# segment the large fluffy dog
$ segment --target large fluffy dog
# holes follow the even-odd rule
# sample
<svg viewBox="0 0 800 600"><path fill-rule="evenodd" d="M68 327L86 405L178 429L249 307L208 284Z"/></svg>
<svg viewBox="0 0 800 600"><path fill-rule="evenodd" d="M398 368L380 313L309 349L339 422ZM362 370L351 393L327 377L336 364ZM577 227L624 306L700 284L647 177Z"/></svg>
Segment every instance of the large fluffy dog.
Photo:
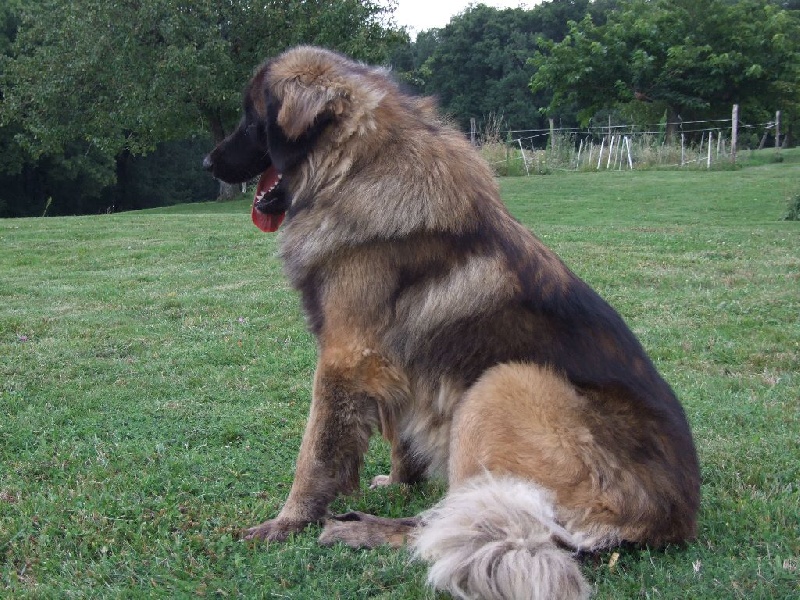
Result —
<svg viewBox="0 0 800 600"><path fill-rule="evenodd" d="M310 413L290 494L278 516L247 531L247 537L277 540L328 517L321 542L340 540L355 546L412 543L417 554L432 563L429 579L437 587L468 598L568 598L586 596L588 587L570 553L607 547L625 541L656 546L693 537L699 501L699 470L690 430L679 403L620 316L505 210L491 172L461 134L442 121L431 101L403 94L384 70L368 67L322 49L300 46L262 65L245 92L244 117L237 130L206 157L205 166L223 181L240 182L261 174L252 219L262 229L274 232L285 218L279 247L288 277L301 294L308 322L318 341L318 361ZM326 509L337 493L355 490L370 435L377 429L392 443L392 474L377 478L373 484L408 483L437 472L448 478L449 492L440 504L417 519L387 519L356 513L330 518Z"/></svg>

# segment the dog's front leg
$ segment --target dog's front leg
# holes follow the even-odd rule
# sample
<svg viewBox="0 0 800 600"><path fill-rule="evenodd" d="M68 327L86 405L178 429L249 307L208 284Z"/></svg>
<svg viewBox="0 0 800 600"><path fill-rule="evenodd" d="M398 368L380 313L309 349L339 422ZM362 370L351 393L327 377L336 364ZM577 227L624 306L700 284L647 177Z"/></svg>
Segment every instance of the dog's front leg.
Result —
<svg viewBox="0 0 800 600"><path fill-rule="evenodd" d="M294 481L288 499L277 517L245 531L245 539L285 540L291 533L302 530L308 524L320 521L326 514L328 506L338 493L357 490L361 463L368 448L369 438L379 419L376 401L364 389L363 374L354 369L320 363L317 369L310 413L299 453Z"/></svg>

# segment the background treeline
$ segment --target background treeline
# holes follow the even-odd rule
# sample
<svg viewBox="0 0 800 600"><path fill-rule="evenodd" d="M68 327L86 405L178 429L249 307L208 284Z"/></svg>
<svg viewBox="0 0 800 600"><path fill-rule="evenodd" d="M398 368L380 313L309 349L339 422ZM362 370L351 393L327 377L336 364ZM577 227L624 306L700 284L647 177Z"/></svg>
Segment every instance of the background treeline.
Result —
<svg viewBox="0 0 800 600"><path fill-rule="evenodd" d="M267 0L261 3L163 0L111 3L94 0L0 0L0 216L75 214L125 210L229 196L236 191L216 183L198 168L203 154L236 124L242 85L262 59L298 43L322 44L368 62L390 65L405 85L418 92L437 96L442 107L466 131L474 117L480 129L520 130L546 128L552 117L560 127L587 126L597 122L670 123L730 115L731 104L740 103L745 122L765 122L782 110L782 130L790 144L800 117L800 0L551 0L527 10L472 6L443 28L420 32L414 41L393 22L393 3L364 0Z"/></svg>
<svg viewBox="0 0 800 600"><path fill-rule="evenodd" d="M0 0L0 216L57 215L127 210L195 200L234 195L235 190L217 184L199 168L204 154L238 122L242 88L254 69L264 59L296 44L320 44L373 63L387 63L390 49L408 42L408 36L390 23L393 6L367 0L264 0L260 2L203 0L144 0L117 2L102 0Z"/></svg>
<svg viewBox="0 0 800 600"><path fill-rule="evenodd" d="M481 131L501 117L505 130L547 129L550 117L562 128L612 123L664 124L730 117L733 103L741 104L742 119L749 123L768 122L781 109L783 116L782 131L790 134L797 126L800 104L800 1L781 0L552 0L528 10L475 6L455 18L444 28L420 33L415 42L396 50L392 60L404 79L419 92L437 95L443 108L467 131L474 117Z"/></svg>

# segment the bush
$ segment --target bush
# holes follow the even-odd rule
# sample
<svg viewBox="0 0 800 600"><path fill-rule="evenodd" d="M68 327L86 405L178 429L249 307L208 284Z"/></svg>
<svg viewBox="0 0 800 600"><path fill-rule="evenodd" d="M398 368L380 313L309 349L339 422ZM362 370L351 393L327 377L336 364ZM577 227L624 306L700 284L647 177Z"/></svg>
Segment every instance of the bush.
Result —
<svg viewBox="0 0 800 600"><path fill-rule="evenodd" d="M800 221L800 193L799 193L790 198L787 206L787 210L782 219L782 220L787 221Z"/></svg>

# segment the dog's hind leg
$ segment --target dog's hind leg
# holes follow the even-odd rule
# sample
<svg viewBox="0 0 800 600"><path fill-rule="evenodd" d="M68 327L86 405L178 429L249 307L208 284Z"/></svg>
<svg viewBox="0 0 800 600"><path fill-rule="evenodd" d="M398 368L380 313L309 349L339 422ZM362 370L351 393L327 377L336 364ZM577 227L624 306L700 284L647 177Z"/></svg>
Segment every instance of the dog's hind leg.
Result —
<svg viewBox="0 0 800 600"><path fill-rule="evenodd" d="M481 598L485 600L571 600L587 597L589 589L572 554L582 546L566 523L573 511L562 512L564 500L576 502L576 493L589 503L595 502L582 494L590 489L592 465L597 447L582 415L587 411L586 402L569 382L550 370L533 365L501 365L488 371L469 391L454 416L451 435L448 494L436 507L422 514L422 525L411 543L417 556L431 563L428 579L435 588L448 591L457 598ZM578 514L591 513L595 519L602 508L599 503L582 507ZM597 543L616 541L616 528L612 526L602 530L606 538Z"/></svg>
<svg viewBox="0 0 800 600"><path fill-rule="evenodd" d="M589 589L572 555L577 551L595 551L624 541L654 545L686 539L693 530L694 516L690 510L682 510L683 483L676 453L658 418L633 403L624 391L579 389L557 371L534 364L501 364L487 371L470 389L453 418L449 464L449 493L437 506L422 515L422 524L412 543L418 556L432 563L428 579L436 588L446 590L461 598L504 599L571 599L587 597Z"/></svg>

